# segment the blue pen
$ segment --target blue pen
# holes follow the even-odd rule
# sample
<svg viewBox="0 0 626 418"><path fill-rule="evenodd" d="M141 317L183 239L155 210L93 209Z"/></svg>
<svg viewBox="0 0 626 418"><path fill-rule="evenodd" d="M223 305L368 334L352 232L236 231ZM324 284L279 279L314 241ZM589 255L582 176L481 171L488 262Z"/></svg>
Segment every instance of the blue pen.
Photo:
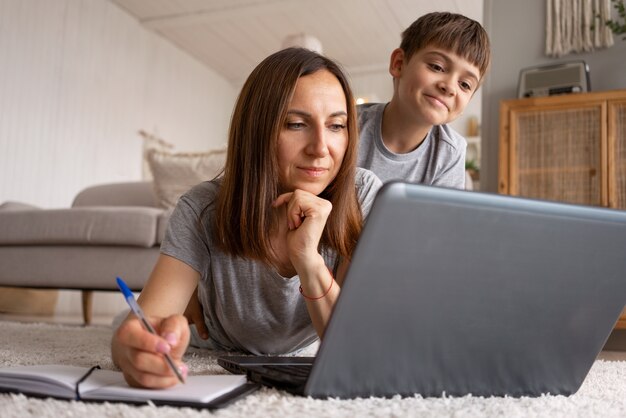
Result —
<svg viewBox="0 0 626 418"><path fill-rule="evenodd" d="M117 285L124 295L126 301L135 315L139 318L147 330L152 334L157 335L155 330L145 317L145 315L136 301L133 294L124 281L119 277L117 277ZM170 367L176 375L180 382L184 384L184 379L171 357L167 354L164 354L165 359Z"/></svg>

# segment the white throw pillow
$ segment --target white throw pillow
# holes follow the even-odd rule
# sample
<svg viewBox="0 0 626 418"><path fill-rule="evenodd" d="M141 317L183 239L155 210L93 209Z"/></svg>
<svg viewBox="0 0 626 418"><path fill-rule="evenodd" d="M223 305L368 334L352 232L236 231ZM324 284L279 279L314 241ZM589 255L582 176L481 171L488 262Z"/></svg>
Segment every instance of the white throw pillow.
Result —
<svg viewBox="0 0 626 418"><path fill-rule="evenodd" d="M153 185L160 206L167 209L173 208L177 203L181 195L197 184L214 178L223 171L226 155L226 149L218 149L200 153L173 153L151 150L146 156L153 178Z"/></svg>

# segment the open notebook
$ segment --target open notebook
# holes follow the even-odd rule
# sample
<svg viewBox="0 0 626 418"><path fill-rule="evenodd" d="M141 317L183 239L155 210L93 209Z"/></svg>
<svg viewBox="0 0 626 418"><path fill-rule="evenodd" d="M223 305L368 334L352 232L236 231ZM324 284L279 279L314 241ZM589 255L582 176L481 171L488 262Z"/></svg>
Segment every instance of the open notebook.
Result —
<svg viewBox="0 0 626 418"><path fill-rule="evenodd" d="M150 401L157 405L170 405L212 409L222 407L243 396L257 389L259 385L248 383L245 375L209 375L189 376L185 384L179 384L171 388L159 390L132 388L127 385L121 372L64 365L37 365L0 368L0 392L15 392L33 396L71 400L121 402L138 404Z"/></svg>

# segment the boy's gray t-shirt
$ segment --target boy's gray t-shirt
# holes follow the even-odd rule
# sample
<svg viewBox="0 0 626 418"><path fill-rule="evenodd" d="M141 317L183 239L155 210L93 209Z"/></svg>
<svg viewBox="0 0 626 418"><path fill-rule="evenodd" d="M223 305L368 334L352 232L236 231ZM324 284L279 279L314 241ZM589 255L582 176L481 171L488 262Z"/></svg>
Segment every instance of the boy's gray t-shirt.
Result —
<svg viewBox="0 0 626 418"><path fill-rule="evenodd" d="M370 103L357 106L360 138L357 165L372 171L384 182L392 180L401 180L429 185L465 189L465 160L467 144L465 138L446 125L437 125L432 128L422 143L413 151L402 154L397 154L387 149L382 140L382 120L386 103Z"/></svg>
<svg viewBox="0 0 626 418"><path fill-rule="evenodd" d="M304 299L299 292L299 276L287 278L281 276L272 268L260 262L228 255L218 249L213 242L212 225L214 210L213 203L220 186L220 181L212 180L197 185L181 197L170 219L167 231L161 246L161 252L178 259L200 273L198 296L203 308L205 321L212 341L217 348L229 351L240 351L260 355L267 355L289 353L307 346L318 338L309 316ZM358 168L356 178L357 194L365 218L376 194L382 183L371 171ZM323 250L322 255L326 263L331 269L336 266L337 256L334 251ZM202 227L198 224L202 212Z"/></svg>

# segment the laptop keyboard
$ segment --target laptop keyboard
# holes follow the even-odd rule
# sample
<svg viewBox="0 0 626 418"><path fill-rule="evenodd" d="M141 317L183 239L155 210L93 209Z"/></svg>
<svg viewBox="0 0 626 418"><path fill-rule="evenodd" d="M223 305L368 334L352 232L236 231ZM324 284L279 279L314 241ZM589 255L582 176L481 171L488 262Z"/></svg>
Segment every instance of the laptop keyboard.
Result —
<svg viewBox="0 0 626 418"><path fill-rule="evenodd" d="M307 379L312 369L312 365L266 365L261 367L266 369L269 375L281 376L285 375L294 377L295 378L302 378Z"/></svg>
<svg viewBox="0 0 626 418"><path fill-rule="evenodd" d="M292 393L302 395L309 375L313 365L260 365L258 366L247 366L248 378L254 382L281 389L286 390Z"/></svg>

